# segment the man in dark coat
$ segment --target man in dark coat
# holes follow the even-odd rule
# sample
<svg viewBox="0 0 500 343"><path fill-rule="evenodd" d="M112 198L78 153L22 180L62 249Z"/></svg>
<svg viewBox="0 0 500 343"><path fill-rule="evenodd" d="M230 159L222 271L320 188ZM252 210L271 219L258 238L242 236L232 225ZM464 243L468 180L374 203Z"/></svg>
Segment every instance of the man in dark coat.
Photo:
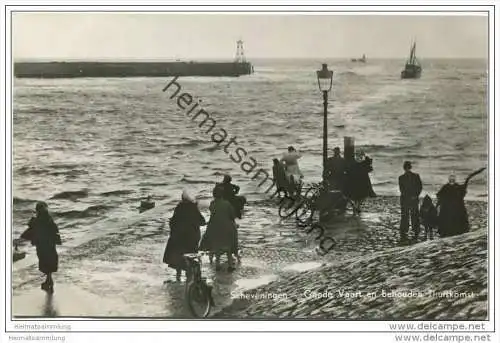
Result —
<svg viewBox="0 0 500 343"><path fill-rule="evenodd" d="M401 211L401 216L400 231L401 239L407 239L407 237L409 226L409 217L411 217L411 223L415 240L417 239L420 231L419 212L419 196L422 190L422 184L419 174L411 172L412 166L409 161L405 161L403 166L404 172L399 178L399 183Z"/></svg>
<svg viewBox="0 0 500 343"><path fill-rule="evenodd" d="M245 197L238 195L240 187L231 183L232 179L230 175L225 175L222 183L216 185L216 187L221 187L223 191L223 198L231 203L235 211L235 214L237 218L241 219L244 206L246 202Z"/></svg>
<svg viewBox="0 0 500 343"><path fill-rule="evenodd" d="M345 173L345 162L343 157L341 156L339 147L333 148L334 154L333 156L327 159L327 163L326 174L325 176L329 183L331 189L341 190L344 183Z"/></svg>

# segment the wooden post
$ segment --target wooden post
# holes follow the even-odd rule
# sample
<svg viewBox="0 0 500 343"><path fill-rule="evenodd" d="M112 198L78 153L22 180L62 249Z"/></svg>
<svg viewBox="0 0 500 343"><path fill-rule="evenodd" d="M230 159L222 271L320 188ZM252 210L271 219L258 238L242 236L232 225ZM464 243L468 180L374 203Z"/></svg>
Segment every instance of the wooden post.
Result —
<svg viewBox="0 0 500 343"><path fill-rule="evenodd" d="M355 146L354 137L344 137L344 159L347 161L354 160L355 152Z"/></svg>

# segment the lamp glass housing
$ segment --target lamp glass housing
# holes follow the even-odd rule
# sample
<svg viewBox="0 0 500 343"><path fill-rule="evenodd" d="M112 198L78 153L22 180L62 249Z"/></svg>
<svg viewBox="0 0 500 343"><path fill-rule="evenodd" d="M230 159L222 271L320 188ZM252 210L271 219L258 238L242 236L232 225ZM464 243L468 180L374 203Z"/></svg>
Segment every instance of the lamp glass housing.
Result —
<svg viewBox="0 0 500 343"><path fill-rule="evenodd" d="M328 69L327 64L322 64L322 69L317 71L318 86L321 92L330 91L332 87L333 77L333 71L329 70Z"/></svg>

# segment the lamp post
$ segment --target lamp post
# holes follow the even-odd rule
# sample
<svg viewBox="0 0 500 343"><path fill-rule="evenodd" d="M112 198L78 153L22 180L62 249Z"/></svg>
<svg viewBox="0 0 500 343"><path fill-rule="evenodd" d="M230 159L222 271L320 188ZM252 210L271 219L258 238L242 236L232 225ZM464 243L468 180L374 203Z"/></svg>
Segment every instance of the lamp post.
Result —
<svg viewBox="0 0 500 343"><path fill-rule="evenodd" d="M328 148L327 139L328 138L327 121L328 94L332 88L333 76L333 71L328 70L327 64L322 64L322 69L317 71L318 86L323 95L324 114L323 115L323 180L327 179L326 178L326 171L328 154L327 150Z"/></svg>

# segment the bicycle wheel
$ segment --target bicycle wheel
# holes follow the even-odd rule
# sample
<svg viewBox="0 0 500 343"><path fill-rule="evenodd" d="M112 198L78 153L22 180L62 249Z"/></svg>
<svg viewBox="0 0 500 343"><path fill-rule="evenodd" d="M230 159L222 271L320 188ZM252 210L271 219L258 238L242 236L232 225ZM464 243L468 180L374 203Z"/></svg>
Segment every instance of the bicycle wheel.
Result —
<svg viewBox="0 0 500 343"><path fill-rule="evenodd" d="M279 208L279 216L283 219L287 218L294 214L300 206L299 207L300 203L298 205L297 202L293 199L284 197L281 201Z"/></svg>
<svg viewBox="0 0 500 343"><path fill-rule="evenodd" d="M310 186L303 191L303 195L301 195L305 198L309 198L313 196L316 192L317 191L316 187L312 186Z"/></svg>
<svg viewBox="0 0 500 343"><path fill-rule="evenodd" d="M301 226L306 226L313 222L312 221L314 213L314 209L308 201L306 201L301 205L303 206L299 207L295 213L295 217L298 225Z"/></svg>
<svg viewBox="0 0 500 343"><path fill-rule="evenodd" d="M209 286L203 281L191 281L186 287L186 298L189 310L192 315L196 318L204 318L208 316L210 312L212 306L212 302L211 290Z"/></svg>

